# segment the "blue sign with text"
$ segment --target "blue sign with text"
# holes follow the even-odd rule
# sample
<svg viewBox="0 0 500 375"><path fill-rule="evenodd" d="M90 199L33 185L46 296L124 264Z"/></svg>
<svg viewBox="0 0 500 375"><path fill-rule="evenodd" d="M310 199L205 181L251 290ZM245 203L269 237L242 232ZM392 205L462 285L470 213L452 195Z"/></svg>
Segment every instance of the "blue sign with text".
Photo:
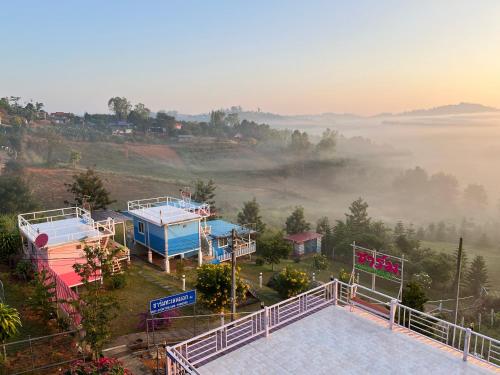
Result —
<svg viewBox="0 0 500 375"><path fill-rule="evenodd" d="M173 309L189 305L196 303L196 290L192 290L173 295L150 301L150 312L152 315L156 314Z"/></svg>

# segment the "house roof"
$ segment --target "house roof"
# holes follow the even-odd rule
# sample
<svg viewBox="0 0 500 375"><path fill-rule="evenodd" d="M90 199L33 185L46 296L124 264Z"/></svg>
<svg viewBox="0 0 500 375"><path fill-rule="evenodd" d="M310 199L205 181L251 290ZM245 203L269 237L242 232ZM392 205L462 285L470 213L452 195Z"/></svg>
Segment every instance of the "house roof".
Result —
<svg viewBox="0 0 500 375"><path fill-rule="evenodd" d="M311 240L324 237L322 236L324 235L311 231L306 231L308 232L304 232L288 235L285 236L284 239L287 240L297 243L302 243Z"/></svg>
<svg viewBox="0 0 500 375"><path fill-rule="evenodd" d="M231 235L232 230L235 229L239 233L245 232L248 233L252 231L242 226L225 221L220 219L215 220L207 221L206 226L210 227L210 236L214 238L219 238L232 236Z"/></svg>
<svg viewBox="0 0 500 375"><path fill-rule="evenodd" d="M109 218L112 218L115 222L116 223L120 223L125 222L131 220L131 217L116 211L108 209L102 209L100 210L96 210L91 212L91 216L93 220L98 221L103 221Z"/></svg>
<svg viewBox="0 0 500 375"><path fill-rule="evenodd" d="M196 213L185 210L181 208L175 207L171 205L160 205L147 208L143 208L131 210L128 211L128 214L135 216L139 218L157 225L161 226L174 223L181 222L198 219L202 219L200 215Z"/></svg>

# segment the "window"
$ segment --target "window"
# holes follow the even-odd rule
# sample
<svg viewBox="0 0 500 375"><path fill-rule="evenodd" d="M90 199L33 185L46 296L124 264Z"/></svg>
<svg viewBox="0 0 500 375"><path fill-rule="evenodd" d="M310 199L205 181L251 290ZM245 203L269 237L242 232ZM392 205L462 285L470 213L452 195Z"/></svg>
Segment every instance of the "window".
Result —
<svg viewBox="0 0 500 375"><path fill-rule="evenodd" d="M227 247L228 245L228 238L219 238L218 241L218 247L222 248L223 247Z"/></svg>
<svg viewBox="0 0 500 375"><path fill-rule="evenodd" d="M138 224L138 233L143 234L144 234L144 223L139 221Z"/></svg>

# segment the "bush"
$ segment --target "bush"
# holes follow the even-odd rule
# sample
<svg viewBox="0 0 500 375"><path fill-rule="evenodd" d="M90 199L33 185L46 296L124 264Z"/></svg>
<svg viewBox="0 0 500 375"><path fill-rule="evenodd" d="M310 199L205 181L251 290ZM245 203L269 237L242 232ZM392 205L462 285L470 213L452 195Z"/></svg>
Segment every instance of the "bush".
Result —
<svg viewBox="0 0 500 375"><path fill-rule="evenodd" d="M105 279L106 287L109 289L121 289L125 287L126 285L126 278L125 274L121 273L122 274L115 274Z"/></svg>
<svg viewBox="0 0 500 375"><path fill-rule="evenodd" d="M265 262L264 261L262 258L256 258L255 263L258 266L263 266Z"/></svg>
<svg viewBox="0 0 500 375"><path fill-rule="evenodd" d="M22 280L26 282L32 280L33 278L33 267L31 262L26 260L22 260L17 263L17 264L14 272L16 276L17 277Z"/></svg>
<svg viewBox="0 0 500 375"><path fill-rule="evenodd" d="M324 270L328 268L328 260L326 256L321 254L315 254L313 258L313 264L312 262L313 268L313 269L319 271Z"/></svg>
<svg viewBox="0 0 500 375"><path fill-rule="evenodd" d="M125 369L121 362L114 358L104 357L92 362L75 361L71 366L64 374L67 375L93 375L97 374L118 375L130 375L133 373L126 369Z"/></svg>
<svg viewBox="0 0 500 375"><path fill-rule="evenodd" d="M300 263L301 261L301 256L299 255L294 255L292 259L293 259L294 263Z"/></svg>
<svg viewBox="0 0 500 375"><path fill-rule="evenodd" d="M350 273L349 273L342 268L339 272L339 275L338 280L345 283L349 283L350 279Z"/></svg>
<svg viewBox="0 0 500 375"><path fill-rule="evenodd" d="M271 287L275 289L282 298L286 299L297 295L308 290L309 286L309 281L306 273L290 267L286 267L279 273L273 276L274 280L270 280Z"/></svg>

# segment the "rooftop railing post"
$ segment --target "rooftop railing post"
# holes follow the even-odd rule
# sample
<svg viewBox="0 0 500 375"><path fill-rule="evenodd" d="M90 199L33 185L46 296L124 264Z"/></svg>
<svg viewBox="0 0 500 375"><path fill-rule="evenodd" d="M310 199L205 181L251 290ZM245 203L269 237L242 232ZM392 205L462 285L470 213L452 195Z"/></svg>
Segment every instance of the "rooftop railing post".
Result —
<svg viewBox="0 0 500 375"><path fill-rule="evenodd" d="M390 314L389 329L392 330L394 325L396 309L398 304L398 300L396 299L392 299L390 302Z"/></svg>
<svg viewBox="0 0 500 375"><path fill-rule="evenodd" d="M338 279L334 279L333 282L333 297L332 295L333 300L333 304L336 305L338 304Z"/></svg>
<svg viewBox="0 0 500 375"><path fill-rule="evenodd" d="M265 306L264 309L264 316L265 332L265 336L268 337L269 335L269 327L270 323L269 316L269 307Z"/></svg>
<svg viewBox="0 0 500 375"><path fill-rule="evenodd" d="M467 359L469 352L470 341L472 330L469 328L468 327L465 331L464 343L463 356L463 361L467 361Z"/></svg>

